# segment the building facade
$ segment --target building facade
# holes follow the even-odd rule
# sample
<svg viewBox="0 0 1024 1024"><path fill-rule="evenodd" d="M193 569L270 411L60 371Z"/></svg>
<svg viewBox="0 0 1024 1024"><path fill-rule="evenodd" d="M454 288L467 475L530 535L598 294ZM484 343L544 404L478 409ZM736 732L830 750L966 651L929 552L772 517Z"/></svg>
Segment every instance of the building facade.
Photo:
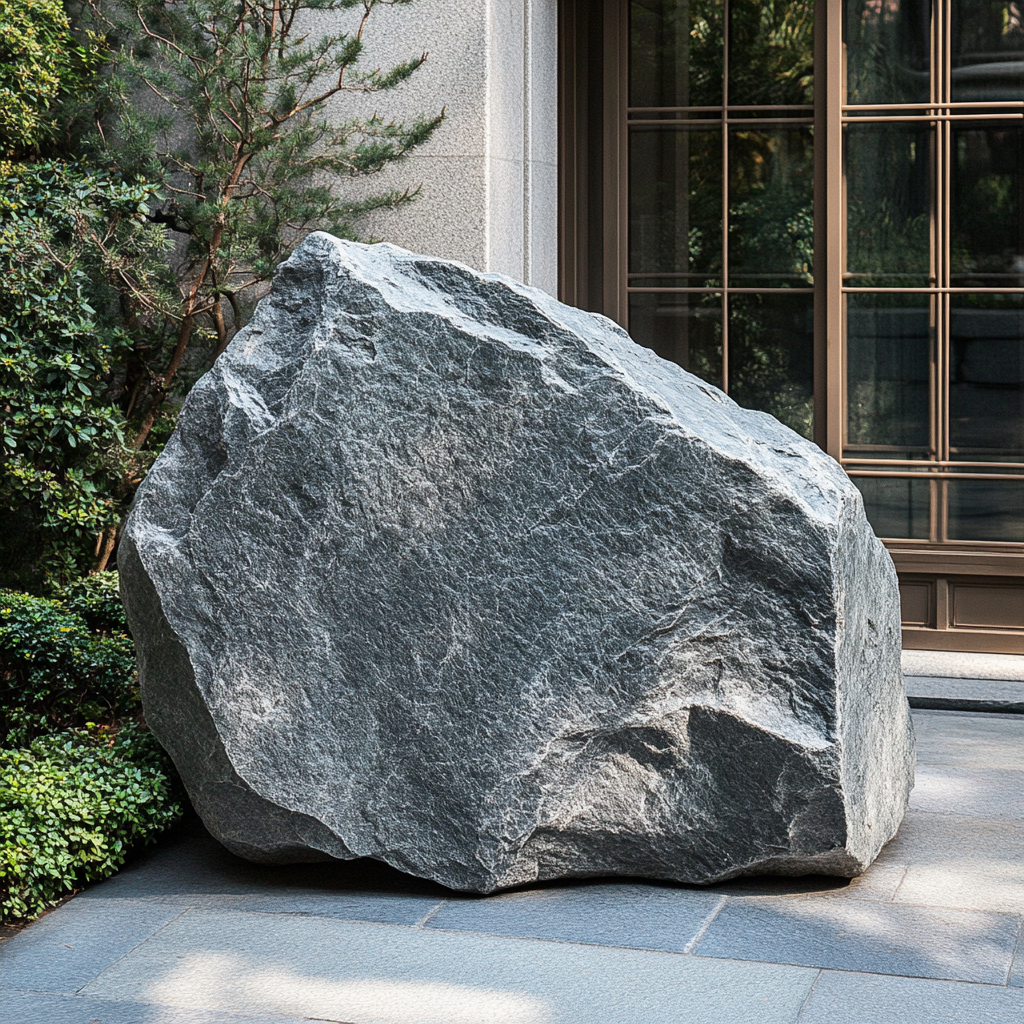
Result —
<svg viewBox="0 0 1024 1024"><path fill-rule="evenodd" d="M620 322L635 338L727 391L741 404L772 413L838 459L862 492L869 519L890 550L900 576L906 647L1024 653L1024 3L989 0L460 0L457 11L434 0L386 11L377 41L387 56L430 50L430 59L399 101L411 111L446 104L448 122L425 151L391 173L424 182L422 201L378 228L397 243L511 275Z"/></svg>

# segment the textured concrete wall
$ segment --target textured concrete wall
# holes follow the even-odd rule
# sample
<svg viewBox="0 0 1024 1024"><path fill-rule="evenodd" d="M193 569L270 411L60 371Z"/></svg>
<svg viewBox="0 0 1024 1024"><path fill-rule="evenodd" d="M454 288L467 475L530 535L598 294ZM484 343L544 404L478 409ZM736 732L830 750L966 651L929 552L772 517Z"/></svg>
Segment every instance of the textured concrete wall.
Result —
<svg viewBox="0 0 1024 1024"><path fill-rule="evenodd" d="M555 294L557 275L557 0L416 0L409 6L377 9L369 21L365 38L367 66L384 66L426 52L429 59L410 80L392 92L371 97L345 96L332 106L333 115L342 121L356 110L379 112L401 119L446 108L446 121L428 144L401 163L360 184L360 188L423 186L420 199L401 210L377 215L367 223L373 234L416 251L461 260L480 270L502 272ZM335 27L322 22L316 27L325 31Z"/></svg>

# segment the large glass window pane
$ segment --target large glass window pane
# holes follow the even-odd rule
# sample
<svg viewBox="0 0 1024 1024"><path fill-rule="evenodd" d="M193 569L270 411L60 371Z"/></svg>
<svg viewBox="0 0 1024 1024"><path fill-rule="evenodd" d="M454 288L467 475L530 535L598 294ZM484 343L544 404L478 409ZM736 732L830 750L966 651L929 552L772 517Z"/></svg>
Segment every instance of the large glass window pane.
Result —
<svg viewBox="0 0 1024 1024"><path fill-rule="evenodd" d="M1024 295L955 295L951 296L949 405L951 457L956 460L977 461L1024 460Z"/></svg>
<svg viewBox="0 0 1024 1024"><path fill-rule="evenodd" d="M919 287L930 284L930 170L931 129L925 124L884 124L849 125L845 131L845 165L847 189L847 281L852 286Z"/></svg>
<svg viewBox="0 0 1024 1024"><path fill-rule="evenodd" d="M1013 543L1024 542L1024 481L1006 480L951 480L948 484L948 539L955 540Z"/></svg>
<svg viewBox="0 0 1024 1024"><path fill-rule="evenodd" d="M720 106L723 102L723 46L724 4L719 0L634 0L630 5L630 107L649 107Z"/></svg>
<svg viewBox="0 0 1024 1024"><path fill-rule="evenodd" d="M730 105L813 105L813 53L814 35L813 0L731 0L730 9L728 101Z"/></svg>
<svg viewBox="0 0 1024 1024"><path fill-rule="evenodd" d="M629 319L631 335L635 341L652 349L664 358L677 363L717 387L722 387L722 309L720 295L693 293L633 293L630 298Z"/></svg>
<svg viewBox="0 0 1024 1024"><path fill-rule="evenodd" d="M931 3L926 0L844 0L844 34L847 74L847 104L876 104L928 102L930 98L930 76L929 72Z"/></svg>
<svg viewBox="0 0 1024 1024"><path fill-rule="evenodd" d="M745 287L806 286L813 283L813 131L808 127L756 131L732 130L729 138L729 285Z"/></svg>
<svg viewBox="0 0 1024 1024"><path fill-rule="evenodd" d="M701 286L720 283L722 256L722 138L720 130L648 127L630 130L629 267L631 273L670 273L679 275L678 286Z"/></svg>
<svg viewBox="0 0 1024 1024"><path fill-rule="evenodd" d="M931 360L930 299L925 295L863 295L849 294L848 299L846 354L847 406L847 457L862 457L888 453L888 457L927 456L930 450L930 384Z"/></svg>
<svg viewBox="0 0 1024 1024"><path fill-rule="evenodd" d="M1010 101L1024 99L1024 5L1018 0L956 0L952 7L951 44L951 99L956 102Z"/></svg>
<svg viewBox="0 0 1024 1024"><path fill-rule="evenodd" d="M988 121L953 125L952 208L952 284L994 287L1024 285L1024 129L1019 122Z"/></svg>
<svg viewBox="0 0 1024 1024"><path fill-rule="evenodd" d="M808 439L813 436L814 339L813 294L774 294L733 294L729 300L729 393L740 405L770 413Z"/></svg>
<svg viewBox="0 0 1024 1024"><path fill-rule="evenodd" d="M930 535L929 529L930 485L928 481L886 476L888 477L854 477L853 481L861 491L868 520L877 535L884 538L913 539L928 539Z"/></svg>

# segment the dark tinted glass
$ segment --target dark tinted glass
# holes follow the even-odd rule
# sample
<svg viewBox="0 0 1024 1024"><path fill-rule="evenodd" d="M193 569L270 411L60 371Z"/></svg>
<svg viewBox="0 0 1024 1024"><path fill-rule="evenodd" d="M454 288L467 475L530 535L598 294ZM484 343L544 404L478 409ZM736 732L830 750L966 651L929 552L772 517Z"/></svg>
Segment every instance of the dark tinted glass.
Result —
<svg viewBox="0 0 1024 1024"><path fill-rule="evenodd" d="M719 106L723 101L723 46L724 4L719 0L634 0L630 5L630 75L629 104L634 107Z"/></svg>
<svg viewBox="0 0 1024 1024"><path fill-rule="evenodd" d="M951 480L948 484L948 539L953 540L980 541L1014 543L1024 542L1024 481L974 480Z"/></svg>
<svg viewBox="0 0 1024 1024"><path fill-rule="evenodd" d="M702 286L712 281L720 283L722 256L722 136L719 130L655 127L630 130L630 186L629 195L630 241L629 268L631 273L671 273L683 275L675 283L680 286Z"/></svg>
<svg viewBox="0 0 1024 1024"><path fill-rule="evenodd" d="M957 460L979 461L1024 460L1024 295L953 295L950 326L950 384L949 388L951 457Z"/></svg>
<svg viewBox="0 0 1024 1024"><path fill-rule="evenodd" d="M777 294L733 294L729 300L729 393L740 405L770 413L806 438L813 437L813 355L813 296Z"/></svg>
<svg viewBox="0 0 1024 1024"><path fill-rule="evenodd" d="M927 102L930 98L930 76L929 72L931 4L925 0L844 0L844 34L847 74L847 104L882 104L906 102Z"/></svg>
<svg viewBox="0 0 1024 1024"><path fill-rule="evenodd" d="M762 131L732 130L729 139L729 221L730 227L729 268L730 286L764 286L813 285L813 131L808 127Z"/></svg>
<svg viewBox="0 0 1024 1024"><path fill-rule="evenodd" d="M653 349L664 358L675 362L719 388L722 383L722 365L721 298L716 295L688 294L634 294L630 298L630 333L635 341Z"/></svg>
<svg viewBox="0 0 1024 1024"><path fill-rule="evenodd" d="M728 100L730 104L796 105L813 103L813 57L814 25L812 0L731 0L730 9Z"/></svg>
<svg viewBox="0 0 1024 1024"><path fill-rule="evenodd" d="M952 235L952 284L992 287L1024 285L1024 131L1019 122L988 121L953 125Z"/></svg>
<svg viewBox="0 0 1024 1024"><path fill-rule="evenodd" d="M930 441L930 363L931 341L929 300L927 296L905 295L852 295L848 296L847 331L847 456L858 457L858 446L889 449L894 457L906 457L906 451L928 454Z"/></svg>
<svg viewBox="0 0 1024 1024"><path fill-rule="evenodd" d="M1018 0L957 0L952 6L951 43L952 54L951 97L954 102L1008 101L1024 99L1024 5Z"/></svg>
<svg viewBox="0 0 1024 1024"><path fill-rule="evenodd" d="M853 481L861 491L868 520L877 535L884 538L929 539L929 523L930 485L928 481L902 478L878 477L854 477Z"/></svg>
<svg viewBox="0 0 1024 1024"><path fill-rule="evenodd" d="M929 282L930 252L930 156L932 131L927 124L884 124L849 125L845 131L845 161L847 189L847 258L848 284L855 286L927 286Z"/></svg>

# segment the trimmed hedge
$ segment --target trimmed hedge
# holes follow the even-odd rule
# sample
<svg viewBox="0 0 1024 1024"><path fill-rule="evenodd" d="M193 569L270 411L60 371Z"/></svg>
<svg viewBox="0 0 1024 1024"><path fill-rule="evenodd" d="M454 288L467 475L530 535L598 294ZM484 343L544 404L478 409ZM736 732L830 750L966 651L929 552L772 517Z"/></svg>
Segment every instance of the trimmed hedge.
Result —
<svg viewBox="0 0 1024 1024"><path fill-rule="evenodd" d="M88 882L102 880L121 867L132 848L147 843L181 816L172 767L152 736L131 723L117 731L96 727L36 738L26 749L0 751L0 921L34 916L58 902L62 896Z"/></svg>
<svg viewBox="0 0 1024 1024"><path fill-rule="evenodd" d="M124 631L124 615L117 596L116 573L105 573L72 584L63 592L64 600L50 600L12 591L0 591L0 786L0 921L35 916L85 883L98 881L118 870L134 847L148 843L182 815L181 786L170 760L141 722L133 643Z"/></svg>

